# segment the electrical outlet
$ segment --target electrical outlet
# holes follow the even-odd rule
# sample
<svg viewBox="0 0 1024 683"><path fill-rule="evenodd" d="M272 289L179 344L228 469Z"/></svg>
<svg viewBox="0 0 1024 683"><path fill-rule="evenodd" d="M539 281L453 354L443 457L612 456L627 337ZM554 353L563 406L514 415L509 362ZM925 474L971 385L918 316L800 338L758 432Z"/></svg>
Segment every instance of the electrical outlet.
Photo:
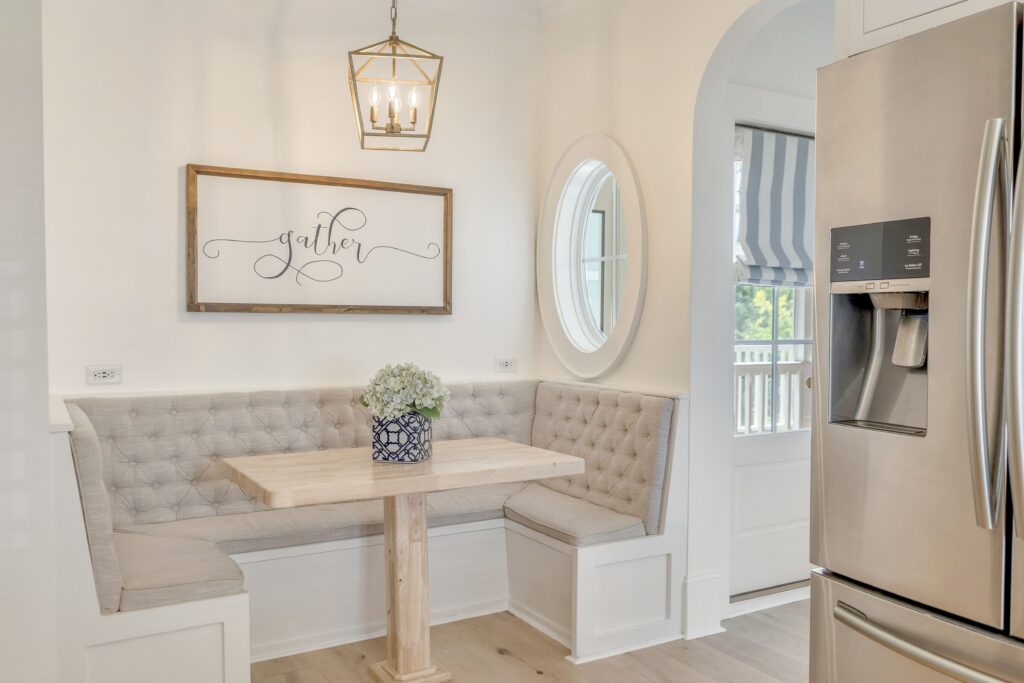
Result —
<svg viewBox="0 0 1024 683"><path fill-rule="evenodd" d="M494 371L498 373L513 373L517 372L517 359L513 357L494 358Z"/></svg>
<svg viewBox="0 0 1024 683"><path fill-rule="evenodd" d="M86 367L86 381L88 385L105 385L120 384L122 380L122 373L120 365L94 365Z"/></svg>

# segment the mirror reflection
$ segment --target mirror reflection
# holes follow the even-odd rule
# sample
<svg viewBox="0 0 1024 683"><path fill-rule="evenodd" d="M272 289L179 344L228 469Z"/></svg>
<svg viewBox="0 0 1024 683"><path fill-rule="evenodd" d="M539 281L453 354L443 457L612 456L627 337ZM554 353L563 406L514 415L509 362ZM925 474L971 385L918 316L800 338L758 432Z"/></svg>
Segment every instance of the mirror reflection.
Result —
<svg viewBox="0 0 1024 683"><path fill-rule="evenodd" d="M584 215L586 221L581 252L580 274L583 280L581 290L586 299L584 307L589 317L589 325L596 336L607 338L614 328L620 309L627 265L626 242L626 232L616 179L609 169L602 164L600 173L597 177L589 209Z"/></svg>

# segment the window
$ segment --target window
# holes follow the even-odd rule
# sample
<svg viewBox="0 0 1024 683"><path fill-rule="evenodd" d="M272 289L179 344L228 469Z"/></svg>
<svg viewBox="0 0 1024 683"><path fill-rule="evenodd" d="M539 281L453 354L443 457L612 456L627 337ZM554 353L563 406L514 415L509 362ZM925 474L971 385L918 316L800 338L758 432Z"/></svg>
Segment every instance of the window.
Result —
<svg viewBox="0 0 1024 683"><path fill-rule="evenodd" d="M735 380L735 433L744 435L808 429L810 425L811 395L806 383L811 373L813 295L810 287L790 287L737 284L735 291L735 325L734 358Z"/></svg>
<svg viewBox="0 0 1024 683"><path fill-rule="evenodd" d="M812 368L813 299L811 284L813 169L813 140L808 137L737 126L734 172L734 258L737 275L734 300L734 434L743 435L785 432L810 428L811 392L807 385Z"/></svg>

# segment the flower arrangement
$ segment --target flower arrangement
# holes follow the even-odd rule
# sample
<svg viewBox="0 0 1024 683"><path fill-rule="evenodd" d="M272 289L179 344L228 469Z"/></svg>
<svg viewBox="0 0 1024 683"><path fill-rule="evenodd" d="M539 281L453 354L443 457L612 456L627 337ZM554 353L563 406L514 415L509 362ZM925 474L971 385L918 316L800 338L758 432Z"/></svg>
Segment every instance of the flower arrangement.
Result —
<svg viewBox="0 0 1024 683"><path fill-rule="evenodd" d="M411 363L393 365L389 364L379 371L370 382L362 396L362 404L369 409L372 415L379 418L395 418L410 412L429 418L438 418L445 402L450 396L450 392L442 383L438 376Z"/></svg>

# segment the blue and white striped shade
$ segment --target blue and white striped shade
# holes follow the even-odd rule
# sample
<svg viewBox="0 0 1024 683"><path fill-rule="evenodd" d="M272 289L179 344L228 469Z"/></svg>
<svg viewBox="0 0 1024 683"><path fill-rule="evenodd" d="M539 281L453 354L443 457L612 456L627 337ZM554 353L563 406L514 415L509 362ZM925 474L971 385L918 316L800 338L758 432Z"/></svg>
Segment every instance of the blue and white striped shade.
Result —
<svg viewBox="0 0 1024 683"><path fill-rule="evenodd" d="M738 143L741 147L742 169L739 194L740 214L738 241L742 254L736 258L738 281L754 284L793 286L808 286L812 285L813 225L814 140L806 137L737 126Z"/></svg>

